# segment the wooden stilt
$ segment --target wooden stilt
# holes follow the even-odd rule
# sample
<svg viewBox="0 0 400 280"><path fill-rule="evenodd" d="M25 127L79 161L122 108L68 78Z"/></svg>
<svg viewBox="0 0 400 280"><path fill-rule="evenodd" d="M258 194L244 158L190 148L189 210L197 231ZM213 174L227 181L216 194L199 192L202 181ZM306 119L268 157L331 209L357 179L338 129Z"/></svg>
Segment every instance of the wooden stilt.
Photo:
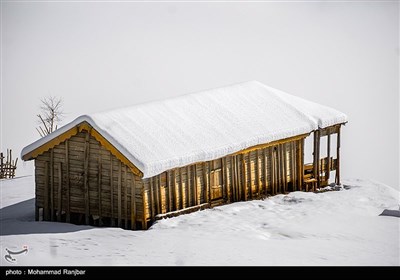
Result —
<svg viewBox="0 0 400 280"><path fill-rule="evenodd" d="M336 184L339 185L341 184L340 175L340 154L341 136L341 127L339 126L337 133L337 158L336 175Z"/></svg>

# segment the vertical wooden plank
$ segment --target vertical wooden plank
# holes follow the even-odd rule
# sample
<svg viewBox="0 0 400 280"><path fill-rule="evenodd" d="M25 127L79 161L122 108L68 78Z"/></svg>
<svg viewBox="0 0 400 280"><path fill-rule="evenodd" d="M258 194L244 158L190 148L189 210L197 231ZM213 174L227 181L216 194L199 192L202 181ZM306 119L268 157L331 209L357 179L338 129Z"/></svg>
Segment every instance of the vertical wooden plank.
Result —
<svg viewBox="0 0 400 280"><path fill-rule="evenodd" d="M223 193L224 201L230 201L229 183L228 180L228 172L227 161L227 157L225 157L221 159L223 174Z"/></svg>
<svg viewBox="0 0 400 280"><path fill-rule="evenodd" d="M319 189L321 181L320 175L321 173L320 166L320 130L318 130L317 133L317 165L317 186ZM315 191L315 188L312 189Z"/></svg>
<svg viewBox="0 0 400 280"><path fill-rule="evenodd" d="M85 224L88 225L89 223L90 214L89 203L90 198L89 195L89 184L88 180L89 174L89 158L90 138L89 140L90 135L88 131L87 130L85 135L84 154L84 192L85 212Z"/></svg>
<svg viewBox="0 0 400 280"><path fill-rule="evenodd" d="M249 198L252 199L253 197L253 182L252 171L253 171L251 167L251 152L249 152L248 155L247 166L247 170L248 174L245 174L249 176L248 177L250 183L248 187Z"/></svg>
<svg viewBox="0 0 400 280"><path fill-rule="evenodd" d="M282 145L282 151L283 169L283 174L284 192L286 193L288 189L287 171L287 144L285 143L283 144Z"/></svg>
<svg viewBox="0 0 400 280"><path fill-rule="evenodd" d="M131 181L130 185L131 191L131 228L132 230L136 230L136 192L135 179L133 174L131 172Z"/></svg>
<svg viewBox="0 0 400 280"><path fill-rule="evenodd" d="M290 143L290 154L291 172L291 179L293 191L297 191L296 168L297 157L296 156L295 146L296 146L294 141Z"/></svg>
<svg viewBox="0 0 400 280"><path fill-rule="evenodd" d="M300 183L303 190L304 180L304 139L300 140L300 152L301 162L300 169L299 171L301 176L300 177Z"/></svg>
<svg viewBox="0 0 400 280"><path fill-rule="evenodd" d="M230 160L231 178L231 201L233 202L237 201L236 196L236 180L235 176L236 176L234 165L234 157L236 156L230 156Z"/></svg>
<svg viewBox="0 0 400 280"><path fill-rule="evenodd" d="M124 163L124 185L123 183L124 189L124 209L123 209L125 224L125 229L128 229L128 194L127 196L128 188L127 171L126 165Z"/></svg>
<svg viewBox="0 0 400 280"><path fill-rule="evenodd" d="M44 184L44 199L43 216L44 220L47 221L49 220L49 162L46 161L45 164L44 177L45 175Z"/></svg>
<svg viewBox="0 0 400 280"><path fill-rule="evenodd" d="M267 170L268 166L267 164L268 160L266 156L267 156L266 153L267 155L266 149L270 150L270 148L264 148L262 151L262 164L263 180L264 180L263 185L263 191L264 195L266 195L268 190L268 183Z"/></svg>
<svg viewBox="0 0 400 280"><path fill-rule="evenodd" d="M238 201L243 200L242 193L242 174L243 170L242 172L240 171L241 159L242 155L237 155L237 159L236 164L237 173L238 191L237 190L238 197Z"/></svg>
<svg viewBox="0 0 400 280"><path fill-rule="evenodd" d="M276 162L275 158L276 152L275 147L271 147L271 177L272 185L271 187L272 195L275 195L276 193L276 173Z"/></svg>
<svg viewBox="0 0 400 280"><path fill-rule="evenodd" d="M330 154L331 138L330 129L327 136L327 157L328 159L326 165L327 165L326 168L325 178L328 183L329 183L330 175L330 167L331 165Z"/></svg>
<svg viewBox="0 0 400 280"><path fill-rule="evenodd" d="M111 226L114 227L115 225L114 205L114 188L113 171L113 156L110 152L110 199L111 217Z"/></svg>
<svg viewBox="0 0 400 280"><path fill-rule="evenodd" d="M118 227L121 227L122 219L121 215L122 213L122 181L122 165L121 161L118 161L118 177L117 196L117 202L118 220Z"/></svg>
<svg viewBox="0 0 400 280"><path fill-rule="evenodd" d="M339 126L337 133L337 158L336 175L336 184L339 185L341 184L340 175L340 155L341 137L341 126Z"/></svg>
<svg viewBox="0 0 400 280"><path fill-rule="evenodd" d="M256 188L257 196L259 197L261 193L262 184L261 181L261 176L259 160L260 158L260 152L257 148L256 153L256 157L255 168L256 170L255 174L256 178L257 185L256 183Z"/></svg>
<svg viewBox="0 0 400 280"><path fill-rule="evenodd" d="M69 223L70 223L70 180L69 161L69 142L68 138L65 142L65 156L66 174L66 222Z"/></svg>
<svg viewBox="0 0 400 280"><path fill-rule="evenodd" d="M214 162L212 161L210 161L208 165L209 166L208 171L208 201L211 205L211 196L212 198L211 193L211 172L214 168Z"/></svg>
<svg viewBox="0 0 400 280"><path fill-rule="evenodd" d="M243 183L242 187L243 187L244 200L247 201L248 196L247 175L247 166L245 158L245 156L243 153L242 158L242 163Z"/></svg>
<svg viewBox="0 0 400 280"><path fill-rule="evenodd" d="M53 149L51 149L50 152L50 213L51 221L52 221L56 220L54 218L54 160Z"/></svg>
<svg viewBox="0 0 400 280"><path fill-rule="evenodd" d="M208 194L209 190L207 176L206 166L207 164L205 161L203 164L203 171L202 169L203 176L203 180L204 188L203 192L204 196L204 203L210 202L209 201L209 196Z"/></svg>
<svg viewBox="0 0 400 280"><path fill-rule="evenodd" d="M102 226L102 166L101 155L101 151L99 151L98 168L98 204L99 222L99 226Z"/></svg>
<svg viewBox="0 0 400 280"><path fill-rule="evenodd" d="M156 204L156 211L157 209L156 215L161 213L161 206L160 208L161 203L160 202L161 184L159 176L154 176L153 179L155 191L155 199L154 203Z"/></svg>
<svg viewBox="0 0 400 280"><path fill-rule="evenodd" d="M147 228L147 215L148 217L147 211L148 201L147 197L148 198L146 194L144 181L143 180L141 185L142 187L141 193L142 192L143 208L142 211L142 229L146 230Z"/></svg>
<svg viewBox="0 0 400 280"><path fill-rule="evenodd" d="M191 177L190 170L190 166L186 166L186 207L190 207L191 205L191 186L190 181Z"/></svg>
<svg viewBox="0 0 400 280"><path fill-rule="evenodd" d="M166 211L168 212L172 211L172 196L171 181L170 177L171 175L169 169L166 173L166 178L167 192L168 196L167 203L168 206Z"/></svg>
<svg viewBox="0 0 400 280"><path fill-rule="evenodd" d="M149 199L149 208L151 211L151 221L154 221L155 213L155 202L154 193L153 178L149 178L149 188L150 192Z"/></svg>
<svg viewBox="0 0 400 280"><path fill-rule="evenodd" d="M195 205L196 205L200 204L198 200L198 186L197 169L197 164L194 164L194 185L195 201L194 200Z"/></svg>
<svg viewBox="0 0 400 280"><path fill-rule="evenodd" d="M57 221L59 222L61 221L62 207L62 164L60 161L58 164L58 182L57 199L57 209L58 207L57 216Z"/></svg>
<svg viewBox="0 0 400 280"><path fill-rule="evenodd" d="M176 187L177 182L176 181L176 169L174 169L173 172L172 176L173 176L172 182L173 184L172 190L173 192L173 197L172 195L173 201L172 206L173 204L173 210L177 210L178 209L177 204L178 203Z"/></svg>
<svg viewBox="0 0 400 280"><path fill-rule="evenodd" d="M183 187L183 173L182 169L184 168L179 168L179 173L180 177L179 184L179 194L180 198L179 207L178 209L183 209L184 207L184 201L183 196L184 192Z"/></svg>

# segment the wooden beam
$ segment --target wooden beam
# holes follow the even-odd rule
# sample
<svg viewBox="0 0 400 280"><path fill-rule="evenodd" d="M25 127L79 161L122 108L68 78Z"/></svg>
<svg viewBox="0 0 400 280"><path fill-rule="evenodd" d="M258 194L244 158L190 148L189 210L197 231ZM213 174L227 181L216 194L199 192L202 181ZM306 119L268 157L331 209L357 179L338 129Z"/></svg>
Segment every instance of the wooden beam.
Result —
<svg viewBox="0 0 400 280"><path fill-rule="evenodd" d="M264 180L263 185L263 189L264 195L266 195L268 191L268 183L269 185L267 174L267 168L269 168L267 162L268 164L268 158L266 156L266 150L267 148L265 148L262 150L262 154L263 164L262 163L263 171L262 169ZM272 149L268 148L268 150L269 151ZM269 156L269 152L268 152L268 156Z"/></svg>
<svg viewBox="0 0 400 280"><path fill-rule="evenodd" d="M176 181L176 169L173 169L173 181L172 179L173 186L172 190L173 192L173 196L172 194L173 201L172 206L173 204L173 209L174 211L178 209L177 204L178 203L176 187L177 182Z"/></svg>
<svg viewBox="0 0 400 280"><path fill-rule="evenodd" d="M184 207L184 203L183 196L184 192L183 187L183 174L182 169L184 168L179 168L179 173L180 177L179 184L179 191L180 201L179 205L180 204L178 209L183 209Z"/></svg>
<svg viewBox="0 0 400 280"><path fill-rule="evenodd" d="M118 176L117 201L118 220L117 226L120 227L122 226L122 186L122 165L121 161L118 161Z"/></svg>
<svg viewBox="0 0 400 280"><path fill-rule="evenodd" d="M228 201L230 201L229 196L229 191L228 176L227 159L226 157L222 158L221 159L221 164L223 175L223 198L225 202Z"/></svg>
<svg viewBox="0 0 400 280"><path fill-rule="evenodd" d="M203 198L205 203L209 203L209 199L208 190L209 190L208 185L207 175L206 168L206 162L204 162L203 165L203 171L202 169L203 176L203 180L204 188L203 192L204 198Z"/></svg>
<svg viewBox="0 0 400 280"><path fill-rule="evenodd" d="M247 188L247 167L244 153L242 156L242 162L243 178L243 188L244 200L247 201L247 195L248 197Z"/></svg>
<svg viewBox="0 0 400 280"><path fill-rule="evenodd" d="M58 207L57 216L57 221L59 222L61 221L62 209L62 164L60 161L58 164L58 182L57 199L57 209Z"/></svg>
<svg viewBox="0 0 400 280"><path fill-rule="evenodd" d="M98 210L99 222L99 226L102 226L102 166L101 155L101 151L99 152L98 165Z"/></svg>
<svg viewBox="0 0 400 280"><path fill-rule="evenodd" d="M143 207L142 212L142 229L146 230L147 228L147 208L148 202L146 198L147 198L145 189L145 185L143 181L142 180L141 186L142 184L142 191L141 189L142 195Z"/></svg>
<svg viewBox="0 0 400 280"><path fill-rule="evenodd" d="M65 143L65 156L66 174L66 222L69 223L70 223L70 180L69 161L69 140L66 140Z"/></svg>
<svg viewBox="0 0 400 280"><path fill-rule="evenodd" d="M198 186L197 169L197 164L194 164L194 177L195 183L194 181L195 199L195 205L197 205L201 203L198 200Z"/></svg>
<svg viewBox="0 0 400 280"><path fill-rule="evenodd" d="M341 184L340 175L340 155L341 137L341 128L340 125L337 131L337 158L336 175L336 180L335 180L337 185L339 185Z"/></svg>
<svg viewBox="0 0 400 280"><path fill-rule="evenodd" d="M88 225L90 220L89 221L90 216L89 203L89 184L88 180L89 174L89 158L90 138L90 134L86 133L85 137L84 150L84 194L85 214L85 224Z"/></svg>
<svg viewBox="0 0 400 280"><path fill-rule="evenodd" d="M191 205L191 193L190 174L190 169L189 165L187 166L186 167L186 199L186 207L190 207Z"/></svg>
<svg viewBox="0 0 400 280"><path fill-rule="evenodd" d="M133 174L129 177L131 177L131 181L130 185L131 189L131 228L132 230L136 230L136 192L135 179Z"/></svg>
<svg viewBox="0 0 400 280"><path fill-rule="evenodd" d="M171 181L170 177L171 175L169 170L167 171L166 172L166 177L167 193L166 191L168 198L166 200L167 207L166 210L167 212L171 212L173 208L172 207L172 196Z"/></svg>
<svg viewBox="0 0 400 280"><path fill-rule="evenodd" d="M44 221L48 221L49 219L49 162L46 161L45 164L44 177L45 175L44 186L44 200L43 215Z"/></svg>
<svg viewBox="0 0 400 280"><path fill-rule="evenodd" d="M248 174L247 173L248 177L250 183L248 187L249 198L252 199L253 197L253 179L252 175L251 160L251 154L249 151L248 156L248 158L246 167Z"/></svg>
<svg viewBox="0 0 400 280"><path fill-rule="evenodd" d="M331 135L329 132L327 135L327 159L325 178L328 183L329 183L330 173L330 168L331 164L330 153L331 139Z"/></svg>
<svg viewBox="0 0 400 280"><path fill-rule="evenodd" d="M55 221L54 216L54 160L53 149L51 149L50 154L50 217L51 221Z"/></svg>
<svg viewBox="0 0 400 280"><path fill-rule="evenodd" d="M111 226L114 227L115 225L114 205L114 188L113 171L113 156L110 152L110 198L111 216Z"/></svg>
<svg viewBox="0 0 400 280"><path fill-rule="evenodd" d="M154 176L153 179L154 179L154 183L156 199L155 201L156 205L156 211L157 209L156 215L161 213L161 202L160 204L161 196L161 183L159 179L159 176Z"/></svg>
<svg viewBox="0 0 400 280"><path fill-rule="evenodd" d="M257 197L260 197L260 191L262 187L261 178L260 166L259 161L259 150L256 150L256 155L255 168L256 186Z"/></svg>
<svg viewBox="0 0 400 280"><path fill-rule="evenodd" d="M287 144L285 143L283 144L282 145L282 151L283 169L283 178L284 188L284 192L287 193L288 189L287 171Z"/></svg>
<svg viewBox="0 0 400 280"><path fill-rule="evenodd" d="M124 209L123 214L124 212L125 227L123 228L128 229L128 194L127 196L128 188L127 171L126 165L124 165Z"/></svg>
<svg viewBox="0 0 400 280"><path fill-rule="evenodd" d="M150 190L149 201L149 207L151 210L151 221L154 221L155 213L155 204L154 191L153 182L153 178L149 178L149 186Z"/></svg>

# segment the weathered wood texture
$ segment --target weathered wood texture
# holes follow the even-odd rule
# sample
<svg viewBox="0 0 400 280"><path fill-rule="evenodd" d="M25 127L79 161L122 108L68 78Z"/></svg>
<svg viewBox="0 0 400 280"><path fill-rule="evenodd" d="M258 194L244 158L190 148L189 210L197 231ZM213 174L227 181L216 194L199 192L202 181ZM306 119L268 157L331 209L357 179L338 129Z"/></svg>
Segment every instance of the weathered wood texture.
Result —
<svg viewBox="0 0 400 280"><path fill-rule="evenodd" d="M101 225L108 225L134 229L147 229L159 216L168 216L168 213L183 213L182 209L197 209L198 206L207 204L209 207L242 200L255 199L268 195L304 189L304 140L305 136L286 141L277 142L271 145L259 145L222 158L172 169L150 178L143 179L132 173L130 169L86 131L82 131L35 158L36 194L36 212L39 213L39 208L43 208L43 220L54 220L55 216L60 221ZM330 147L330 134L340 132L340 127L315 133L314 154L314 163L311 167L312 175L317 179L322 172L328 172L338 166L339 161L330 157L320 160L319 155L319 137L326 134L329 138L328 147ZM340 181L340 174L336 174L336 181ZM338 141L340 146L340 133Z"/></svg>
<svg viewBox="0 0 400 280"><path fill-rule="evenodd" d="M142 180L131 172L130 168L126 168L122 163L96 140L83 131L35 158L36 208L43 208L44 220L54 220L54 214L57 214L57 220L70 221L72 213L83 214L84 220L74 220L78 223L101 224L107 224L106 220L112 221L118 219L119 225L126 227L136 227L136 223L141 223L143 218L142 205ZM93 221L100 219L99 223ZM132 216L135 221L132 223ZM135 198L133 202L131 197ZM132 189L134 194L132 197Z"/></svg>

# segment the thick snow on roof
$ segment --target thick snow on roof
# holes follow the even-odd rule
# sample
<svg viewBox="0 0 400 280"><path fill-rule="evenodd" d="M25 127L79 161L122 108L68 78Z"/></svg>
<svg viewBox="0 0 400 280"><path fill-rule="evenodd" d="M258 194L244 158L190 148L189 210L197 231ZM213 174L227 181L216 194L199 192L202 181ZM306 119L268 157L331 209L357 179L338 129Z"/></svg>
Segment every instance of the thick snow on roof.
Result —
<svg viewBox="0 0 400 280"><path fill-rule="evenodd" d="M346 122L348 117L337 110L302 99L264 85L256 81L253 81L186 95L171 99L147 103L90 115L82 116L51 134L24 148L21 155L26 154L85 120L98 131L143 172L144 178L151 177L172 168L183 166L193 163L216 159L252 146L311 132L316 129Z"/></svg>

